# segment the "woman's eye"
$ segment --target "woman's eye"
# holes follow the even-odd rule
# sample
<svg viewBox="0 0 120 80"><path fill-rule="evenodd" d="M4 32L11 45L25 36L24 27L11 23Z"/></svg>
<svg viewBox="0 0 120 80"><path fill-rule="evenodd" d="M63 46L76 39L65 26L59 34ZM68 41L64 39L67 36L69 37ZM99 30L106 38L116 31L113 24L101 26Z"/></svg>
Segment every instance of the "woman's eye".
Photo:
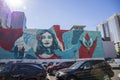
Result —
<svg viewBox="0 0 120 80"><path fill-rule="evenodd" d="M52 37L50 36L48 36L48 39L52 39Z"/></svg>
<svg viewBox="0 0 120 80"><path fill-rule="evenodd" d="M42 39L45 39L47 37L43 36L42 35Z"/></svg>

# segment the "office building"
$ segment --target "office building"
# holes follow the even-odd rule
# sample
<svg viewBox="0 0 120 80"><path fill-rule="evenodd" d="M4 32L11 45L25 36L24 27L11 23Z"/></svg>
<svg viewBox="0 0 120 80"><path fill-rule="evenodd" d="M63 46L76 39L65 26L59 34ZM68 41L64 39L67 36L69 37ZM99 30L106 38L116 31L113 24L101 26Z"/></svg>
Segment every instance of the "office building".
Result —
<svg viewBox="0 0 120 80"><path fill-rule="evenodd" d="M0 16L1 26L2 28L6 28L10 27L10 21L11 19L10 20L11 16L10 18L11 14L11 11L7 4L6 4L4 0L0 0Z"/></svg>
<svg viewBox="0 0 120 80"><path fill-rule="evenodd" d="M100 24L97 25L97 31L100 31L101 33L102 39L105 41L110 41L110 35L108 22L107 20L106 22L104 22Z"/></svg>
<svg viewBox="0 0 120 80"><path fill-rule="evenodd" d="M26 17L24 13L25 12L15 11L13 13L12 11L11 18L11 27L14 28L26 28Z"/></svg>
<svg viewBox="0 0 120 80"><path fill-rule="evenodd" d="M98 24L96 28L97 28L97 31L100 31L103 39L105 41L109 41L113 42L115 47L117 53L118 52L119 54L120 48L120 14L113 14L112 16L108 18L105 22Z"/></svg>
<svg viewBox="0 0 120 80"><path fill-rule="evenodd" d="M111 41L115 43L116 43L120 42L120 14L115 14L110 17L104 22L97 25L97 31L100 31L103 39L106 41Z"/></svg>

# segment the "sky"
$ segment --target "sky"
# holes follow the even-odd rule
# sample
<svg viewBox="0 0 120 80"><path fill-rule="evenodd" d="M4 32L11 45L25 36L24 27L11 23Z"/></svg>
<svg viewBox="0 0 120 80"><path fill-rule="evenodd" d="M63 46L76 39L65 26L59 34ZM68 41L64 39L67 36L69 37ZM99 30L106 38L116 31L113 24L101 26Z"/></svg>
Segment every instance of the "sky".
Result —
<svg viewBox="0 0 120 80"><path fill-rule="evenodd" d="M26 25L29 30L29 28L36 29L48 29L52 27L54 25L60 25L61 30L62 29L66 29L68 30L74 25L86 25L85 30L96 30L96 25L107 20L109 17L116 13L120 13L120 0L21 0L23 1L21 6L17 7L17 5L13 7L10 7L12 11L21 11L25 12L26 18L27 20ZM18 0L14 0L15 1L19 2L18 1ZM9 0L5 0L7 1ZM12 2L14 1L12 0Z"/></svg>

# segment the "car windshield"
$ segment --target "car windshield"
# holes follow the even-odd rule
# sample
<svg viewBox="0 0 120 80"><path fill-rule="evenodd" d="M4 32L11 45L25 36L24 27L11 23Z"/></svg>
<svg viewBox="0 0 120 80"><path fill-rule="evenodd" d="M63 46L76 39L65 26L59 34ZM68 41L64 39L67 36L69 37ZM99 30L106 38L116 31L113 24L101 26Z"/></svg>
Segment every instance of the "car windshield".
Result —
<svg viewBox="0 0 120 80"><path fill-rule="evenodd" d="M39 65L40 66L36 65L31 65L33 66L40 69L45 69L43 67Z"/></svg>
<svg viewBox="0 0 120 80"><path fill-rule="evenodd" d="M0 72L6 72L10 70L11 66L12 65L5 65L1 68Z"/></svg>
<svg viewBox="0 0 120 80"><path fill-rule="evenodd" d="M0 72L3 70L5 63L0 63Z"/></svg>
<svg viewBox="0 0 120 80"><path fill-rule="evenodd" d="M73 65L68 68L70 69L76 69L80 67L83 62L84 61L80 61L73 64Z"/></svg>

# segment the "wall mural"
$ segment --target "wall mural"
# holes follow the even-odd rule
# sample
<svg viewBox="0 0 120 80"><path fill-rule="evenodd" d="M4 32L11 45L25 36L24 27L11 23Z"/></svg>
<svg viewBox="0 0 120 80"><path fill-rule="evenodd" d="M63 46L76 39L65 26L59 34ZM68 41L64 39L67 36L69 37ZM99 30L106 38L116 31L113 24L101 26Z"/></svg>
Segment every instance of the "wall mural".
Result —
<svg viewBox="0 0 120 80"><path fill-rule="evenodd" d="M23 29L0 29L0 59L66 59L91 58L103 58L104 56L103 46L102 43L100 32L93 31L75 30L60 30L60 28L59 26L55 26L49 29Z"/></svg>

